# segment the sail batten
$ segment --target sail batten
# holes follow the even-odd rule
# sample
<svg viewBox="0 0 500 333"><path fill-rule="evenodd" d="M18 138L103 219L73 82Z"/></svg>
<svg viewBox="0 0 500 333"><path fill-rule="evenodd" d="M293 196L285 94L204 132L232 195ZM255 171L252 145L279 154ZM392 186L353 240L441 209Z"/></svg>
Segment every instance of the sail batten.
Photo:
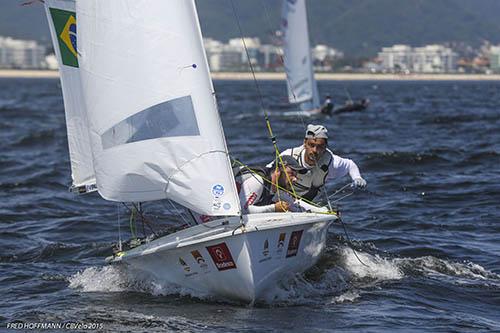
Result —
<svg viewBox="0 0 500 333"><path fill-rule="evenodd" d="M284 65L287 78L287 85L289 98L289 102L293 104L301 103L301 109L306 110L310 110L319 107L319 99L317 85L314 75L309 39L306 6L305 0L283 0L281 23L284 53Z"/></svg>
<svg viewBox="0 0 500 333"><path fill-rule="evenodd" d="M79 44L79 57L83 93L88 115L91 133L91 140L98 191L107 200L128 202L170 199L198 213L208 215L239 215L240 207L221 123L214 97L194 1L190 0L105 0L77 1Z"/></svg>

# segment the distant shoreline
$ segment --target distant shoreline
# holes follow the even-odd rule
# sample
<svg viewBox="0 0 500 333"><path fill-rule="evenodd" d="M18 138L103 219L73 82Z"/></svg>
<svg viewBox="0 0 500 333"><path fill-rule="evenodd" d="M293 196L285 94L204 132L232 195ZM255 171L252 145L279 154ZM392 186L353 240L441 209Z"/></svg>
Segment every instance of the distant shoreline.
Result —
<svg viewBox="0 0 500 333"><path fill-rule="evenodd" d="M411 74L407 75L389 74L348 73L317 73L315 76L317 80L322 81L500 81L500 74L494 74L490 75L482 74ZM0 78L58 78L60 72L47 70L4 70L0 69ZM210 74L214 80L235 80L240 81L253 80L252 74L248 72L214 72ZM286 79L284 73L264 72L258 72L254 74L258 80L263 80L282 81Z"/></svg>

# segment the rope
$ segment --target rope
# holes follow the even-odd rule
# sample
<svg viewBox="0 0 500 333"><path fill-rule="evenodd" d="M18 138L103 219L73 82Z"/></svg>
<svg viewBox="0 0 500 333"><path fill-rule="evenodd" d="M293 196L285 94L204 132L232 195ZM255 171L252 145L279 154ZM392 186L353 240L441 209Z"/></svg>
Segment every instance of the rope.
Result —
<svg viewBox="0 0 500 333"><path fill-rule="evenodd" d="M136 206L135 203L132 203L136 210L139 214L140 215L142 224L144 237L146 237L146 234L144 225L147 225L150 230L155 237L157 237L157 235L153 229L150 223L143 214L142 205L143 204L139 203L139 207Z"/></svg>
<svg viewBox="0 0 500 333"><path fill-rule="evenodd" d="M336 203L354 194L354 192L350 192L352 193L349 193L336 200L333 201L333 203Z"/></svg>
<svg viewBox="0 0 500 333"><path fill-rule="evenodd" d="M250 68L255 86L258 93L259 97L260 104L265 116L266 125L269 135L274 147L276 155L275 164L278 169L278 159L284 170L285 168L279 150L277 143L276 137L273 132L269 118L269 116L264 104L262 92L257 80L253 66L250 60L249 52L244 38L243 33L237 11L235 6L233 0L231 0L232 11L236 21L240 35L245 51L247 58L248 63ZM295 190L290 178L286 172L285 172L287 180L289 183L293 193L296 196ZM277 186L278 199L280 197L279 190L281 189Z"/></svg>
<svg viewBox="0 0 500 333"><path fill-rule="evenodd" d="M172 202L170 199L167 199L167 200L174 210L176 214L180 216L183 221L186 225L191 225L191 224L185 217L183 213L179 210L177 208Z"/></svg>
<svg viewBox="0 0 500 333"><path fill-rule="evenodd" d="M338 217L339 221L340 221L342 226L348 242L355 256L360 263L366 267L370 268L369 267L371 266L366 265L359 257L352 244L352 242L350 239L349 235L348 235L346 227L343 221L339 215Z"/></svg>
<svg viewBox="0 0 500 333"><path fill-rule="evenodd" d="M253 78L254 83L258 92L261 106L265 113L267 119L267 113L264 107L263 99L260 87L256 78L255 72L252 64L250 60L250 57L246 43L243 37L243 34L241 26L239 19L233 0L231 0L232 11L236 21L240 35L246 54Z"/></svg>
<svg viewBox="0 0 500 333"><path fill-rule="evenodd" d="M285 79L295 101L297 100L297 97L293 88L293 86L289 78L286 74L286 68L284 58L284 52L282 47L279 47L278 50L279 54L278 54L282 65L285 72ZM265 1L266 0L262 0L261 2L264 8L265 15L267 20L267 23L269 31L273 31L272 27L271 20L269 13L268 7ZM301 122L304 129L306 128L305 122L303 116L299 112L298 117Z"/></svg>
<svg viewBox="0 0 500 333"><path fill-rule="evenodd" d="M326 184L323 184L322 188L322 192L325 197L330 211L332 211L332 207L329 196L328 195L326 188ZM315 163L314 168L319 168L318 163L318 159L315 158ZM325 147L325 152L322 154L328 153ZM304 160L305 158L305 149L304 151ZM301 158L300 155L299 158ZM333 162L334 161L330 162L333 163Z"/></svg>
<svg viewBox="0 0 500 333"><path fill-rule="evenodd" d="M132 239L136 239L137 238L135 230L135 215L136 213L134 208L133 210L132 208L131 213L129 220L129 224L132 237Z"/></svg>
<svg viewBox="0 0 500 333"><path fill-rule="evenodd" d="M338 190L328 197L329 198L333 197L337 194L344 190L346 188L352 185L352 183L349 183L345 185Z"/></svg>
<svg viewBox="0 0 500 333"><path fill-rule="evenodd" d="M118 249L121 253L122 249L122 241L121 234L120 217L120 206L118 202L117 205L117 214L118 232Z"/></svg>

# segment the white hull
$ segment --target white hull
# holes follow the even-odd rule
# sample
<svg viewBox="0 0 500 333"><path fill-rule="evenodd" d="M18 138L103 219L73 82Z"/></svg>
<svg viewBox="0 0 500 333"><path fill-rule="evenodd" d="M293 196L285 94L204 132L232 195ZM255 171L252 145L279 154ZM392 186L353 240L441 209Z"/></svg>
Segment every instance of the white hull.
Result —
<svg viewBox="0 0 500 333"><path fill-rule="evenodd" d="M217 220L190 228L155 240L150 243L131 250L113 260L123 262L152 275L158 280L194 290L202 293L250 303L263 297L267 291L273 289L279 281L295 273L304 271L315 264L325 246L328 225L337 217L330 215L303 213L270 213L243 216L247 226L244 232L238 227L240 222L238 217Z"/></svg>
<svg viewBox="0 0 500 333"><path fill-rule="evenodd" d="M287 111L282 114L285 116L295 116L310 117L315 117L324 115L322 114L320 109L313 109L311 110L305 110L291 111Z"/></svg>

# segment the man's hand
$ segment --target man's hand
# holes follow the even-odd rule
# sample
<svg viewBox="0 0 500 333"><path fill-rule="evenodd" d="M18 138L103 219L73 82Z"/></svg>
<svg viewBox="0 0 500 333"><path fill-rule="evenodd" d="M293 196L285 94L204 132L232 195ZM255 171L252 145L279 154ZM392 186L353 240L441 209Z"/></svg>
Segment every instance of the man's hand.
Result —
<svg viewBox="0 0 500 333"><path fill-rule="evenodd" d="M354 187L359 188L365 188L367 186L367 182L362 178L360 177L355 179L354 178L353 183Z"/></svg>
<svg viewBox="0 0 500 333"><path fill-rule="evenodd" d="M275 212L285 212L289 211L289 203L285 201L279 201L275 203Z"/></svg>

